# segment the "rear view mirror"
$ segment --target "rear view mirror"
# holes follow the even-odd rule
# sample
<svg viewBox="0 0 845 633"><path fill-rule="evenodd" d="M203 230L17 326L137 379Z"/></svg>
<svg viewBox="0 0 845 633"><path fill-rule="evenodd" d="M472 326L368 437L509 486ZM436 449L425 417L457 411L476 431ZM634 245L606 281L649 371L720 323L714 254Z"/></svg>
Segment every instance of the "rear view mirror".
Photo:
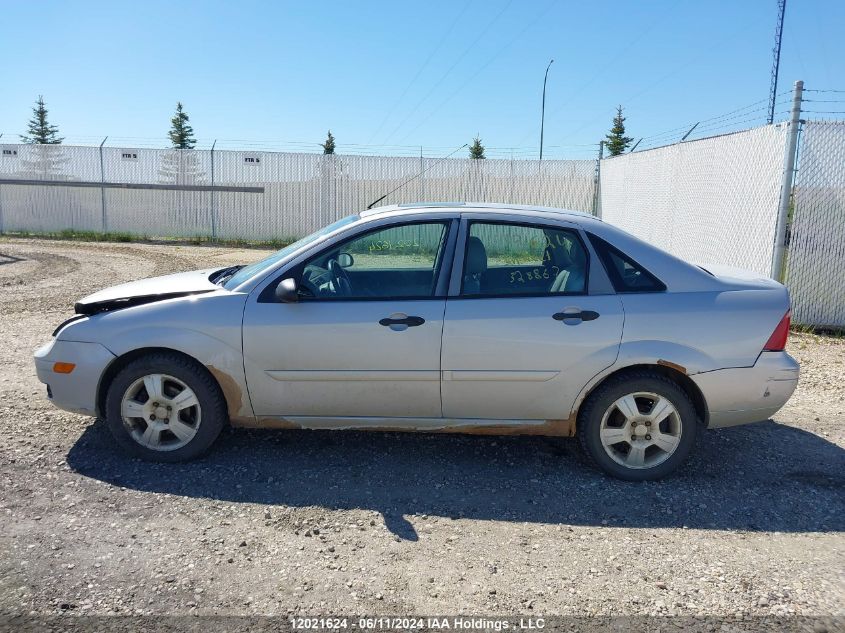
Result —
<svg viewBox="0 0 845 633"><path fill-rule="evenodd" d="M338 263L342 268L346 268L350 267L354 264L354 260L353 256L349 253L345 252L338 253L337 259Z"/></svg>
<svg viewBox="0 0 845 633"><path fill-rule="evenodd" d="M275 290L275 298L281 302L288 303L297 302L299 298L297 282L292 278L287 278L280 281Z"/></svg>

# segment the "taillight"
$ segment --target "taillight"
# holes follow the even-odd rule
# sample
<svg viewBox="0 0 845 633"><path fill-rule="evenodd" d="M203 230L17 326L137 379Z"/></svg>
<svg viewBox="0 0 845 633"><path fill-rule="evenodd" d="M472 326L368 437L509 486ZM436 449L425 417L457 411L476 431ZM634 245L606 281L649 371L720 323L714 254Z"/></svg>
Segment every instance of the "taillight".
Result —
<svg viewBox="0 0 845 633"><path fill-rule="evenodd" d="M768 340L763 349L763 351L783 351L785 348L789 332L791 316L791 310L788 310L782 318Z"/></svg>

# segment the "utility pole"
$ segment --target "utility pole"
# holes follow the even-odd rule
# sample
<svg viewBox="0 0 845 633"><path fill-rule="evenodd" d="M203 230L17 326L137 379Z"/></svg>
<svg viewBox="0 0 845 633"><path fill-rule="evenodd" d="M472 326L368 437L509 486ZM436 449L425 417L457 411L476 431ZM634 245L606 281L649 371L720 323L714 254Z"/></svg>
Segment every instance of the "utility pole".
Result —
<svg viewBox="0 0 845 633"><path fill-rule="evenodd" d="M786 3L786 0L778 0L778 15L775 36L775 42L773 50L773 64L771 74L769 105L768 124L772 124L774 119L775 103L776 101L780 58L782 37L784 16Z"/></svg>
<svg viewBox="0 0 845 633"><path fill-rule="evenodd" d="M783 280L783 267L785 252L786 231L791 197L799 129L803 88L803 81L795 81L791 114L788 130L787 146L785 156L776 228L771 277L779 282Z"/></svg>
<svg viewBox="0 0 845 633"><path fill-rule="evenodd" d="M552 59L549 63L545 72L544 78L542 98L541 115L540 147L539 160L542 161L543 155L543 147L544 125L545 98L546 94L546 86L549 69L554 60Z"/></svg>

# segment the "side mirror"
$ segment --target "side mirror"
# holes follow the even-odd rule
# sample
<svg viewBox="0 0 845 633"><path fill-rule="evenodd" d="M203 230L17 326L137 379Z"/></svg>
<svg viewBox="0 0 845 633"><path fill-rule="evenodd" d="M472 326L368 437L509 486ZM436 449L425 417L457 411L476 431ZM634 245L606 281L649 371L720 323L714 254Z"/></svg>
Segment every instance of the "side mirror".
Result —
<svg viewBox="0 0 845 633"><path fill-rule="evenodd" d="M338 254L337 260L341 268L346 268L351 267L354 263L354 258L350 253L342 252Z"/></svg>
<svg viewBox="0 0 845 633"><path fill-rule="evenodd" d="M297 283L293 278L285 278L277 286L275 290L275 296L278 301L285 303L290 303L297 302L299 298Z"/></svg>

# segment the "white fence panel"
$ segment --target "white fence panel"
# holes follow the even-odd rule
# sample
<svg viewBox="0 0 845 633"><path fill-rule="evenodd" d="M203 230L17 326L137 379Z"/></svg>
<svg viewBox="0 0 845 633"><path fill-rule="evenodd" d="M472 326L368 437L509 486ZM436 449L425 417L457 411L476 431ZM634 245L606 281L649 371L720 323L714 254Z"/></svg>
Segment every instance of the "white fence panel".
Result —
<svg viewBox="0 0 845 633"><path fill-rule="evenodd" d="M73 181L89 185L84 187L0 184L0 230L53 232L67 229L121 232L150 236L187 237L191 236L267 240L302 236L344 216L364 209L372 202L397 188L378 204L383 205L424 200L523 203L590 211L593 203L595 160L520 161L329 155L243 151L224 151L9 145L0 158L0 179ZM183 190L161 189L165 187L217 187L213 190ZM227 191L219 188L255 188L259 191Z"/></svg>
<svg viewBox="0 0 845 633"><path fill-rule="evenodd" d="M798 323L826 326L845 327L845 122L825 121L808 121L804 126L800 140L799 158L794 186L794 207L787 258L786 279L793 300L793 319Z"/></svg>
<svg viewBox="0 0 845 633"><path fill-rule="evenodd" d="M785 125L770 125L732 134L693 141L606 159L601 162L601 207L603 219L686 260L701 264L718 263L752 270L765 275L770 275L786 138Z"/></svg>

